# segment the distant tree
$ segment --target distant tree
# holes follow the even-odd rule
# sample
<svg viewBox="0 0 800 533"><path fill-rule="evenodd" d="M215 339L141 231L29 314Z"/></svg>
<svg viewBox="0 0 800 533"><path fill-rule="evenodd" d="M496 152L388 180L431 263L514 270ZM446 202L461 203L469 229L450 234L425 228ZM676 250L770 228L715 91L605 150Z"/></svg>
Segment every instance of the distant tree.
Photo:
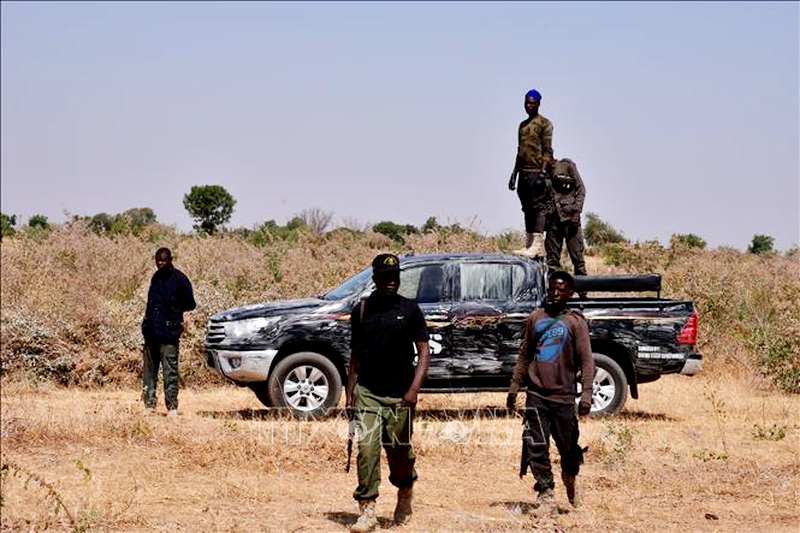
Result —
<svg viewBox="0 0 800 533"><path fill-rule="evenodd" d="M12 236L16 233L15 227L17 220L16 214L10 216L0 212L0 229L2 237Z"/></svg>
<svg viewBox="0 0 800 533"><path fill-rule="evenodd" d="M440 228L436 217L432 216L427 219L425 223L421 229L423 233L427 233L436 230Z"/></svg>
<svg viewBox="0 0 800 533"><path fill-rule="evenodd" d="M414 234L418 234L419 230L413 225L400 225L390 221L382 221L373 226L372 231L386 235L391 239L401 244L405 243L404 235Z"/></svg>
<svg viewBox="0 0 800 533"><path fill-rule="evenodd" d="M156 223L157 221L156 215L152 209L148 207L144 207L140 208L132 208L125 211L120 215L117 215L123 219L128 230L135 235L138 235L142 229L149 225Z"/></svg>
<svg viewBox="0 0 800 533"><path fill-rule="evenodd" d="M294 217L286 223L285 229L291 231L300 230L304 230L308 229L308 225L303 217L298 215Z"/></svg>
<svg viewBox="0 0 800 533"><path fill-rule="evenodd" d="M599 218L599 216L593 213L586 214L586 221L583 229L584 233L584 237L588 246L597 246L614 243L627 243L628 241L621 233L608 223Z"/></svg>
<svg viewBox="0 0 800 533"><path fill-rule="evenodd" d="M103 235L110 234L114 225L115 217L104 212L103 213L99 213L91 217L88 221L88 225L90 230L98 234Z"/></svg>
<svg viewBox="0 0 800 533"><path fill-rule="evenodd" d="M46 216L39 214L30 217L27 225L31 228L40 228L46 230L50 228L49 222Z"/></svg>
<svg viewBox="0 0 800 533"><path fill-rule="evenodd" d="M207 185L205 186L193 186L190 192L185 195L183 201L184 206L192 218L197 222L194 226L196 230L208 234L214 234L219 228L230 220L236 201L224 187L217 185Z"/></svg>
<svg viewBox="0 0 800 533"><path fill-rule="evenodd" d="M704 239L694 234L673 234L670 240L670 245L672 246L679 245L688 248L695 248L701 250L705 249L707 243Z"/></svg>
<svg viewBox="0 0 800 533"><path fill-rule="evenodd" d="M772 236L758 234L753 236L751 244L748 248L748 252L759 255L767 254L773 251L774 239Z"/></svg>
<svg viewBox="0 0 800 533"><path fill-rule="evenodd" d="M312 208L314 209L305 210L299 215L303 220L307 228L315 234L322 234L328 227L333 217L332 213L325 212L317 208Z"/></svg>

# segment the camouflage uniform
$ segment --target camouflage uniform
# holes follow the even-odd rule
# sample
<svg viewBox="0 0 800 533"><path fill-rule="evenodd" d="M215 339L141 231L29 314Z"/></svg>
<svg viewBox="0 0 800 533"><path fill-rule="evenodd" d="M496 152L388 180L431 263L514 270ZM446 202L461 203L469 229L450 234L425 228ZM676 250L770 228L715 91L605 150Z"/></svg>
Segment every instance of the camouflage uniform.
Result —
<svg viewBox="0 0 800 533"><path fill-rule="evenodd" d="M563 241L566 240L567 248L576 275L586 275L586 268L583 256L584 246L581 222L581 216L585 195L585 188L575 163L569 159L564 158L555 162L553 166L552 190L554 203L554 209L548 218L545 245L548 265L555 270L561 270L560 259Z"/></svg>
<svg viewBox="0 0 800 533"><path fill-rule="evenodd" d="M552 141L553 130L552 123L540 114L521 122L518 132L518 147L516 167L519 173L519 182L517 190L525 218L525 228L527 233L539 233L544 232L547 214L553 210L552 198L545 177L541 173L545 155L553 156Z"/></svg>

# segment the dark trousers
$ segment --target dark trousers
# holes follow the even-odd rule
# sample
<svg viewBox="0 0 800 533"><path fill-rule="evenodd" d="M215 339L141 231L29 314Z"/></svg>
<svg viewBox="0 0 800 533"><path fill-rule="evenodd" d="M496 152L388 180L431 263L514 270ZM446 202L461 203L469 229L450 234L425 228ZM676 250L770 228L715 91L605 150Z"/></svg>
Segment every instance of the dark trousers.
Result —
<svg viewBox="0 0 800 533"><path fill-rule="evenodd" d="M175 410L178 406L179 368L178 343L161 343L152 341L145 343L143 354L143 400L146 407L155 408L157 401L157 386L159 365L162 367L165 402L168 410Z"/></svg>
<svg viewBox="0 0 800 533"><path fill-rule="evenodd" d="M545 231L547 216L552 208L552 202L550 192L545 177L537 172L520 172L519 175L517 191L524 215L525 223L525 231L528 233L541 233Z"/></svg>
<svg viewBox="0 0 800 533"><path fill-rule="evenodd" d="M402 399L377 396L361 385L355 387L354 406L356 413L358 440L358 485L353 495L356 500L368 500L378 497L381 476L380 461L382 445L386 453L390 473L389 478L390 483L399 488L411 487L418 477L415 468L416 457L411 444L413 413L412 408L400 406Z"/></svg>
<svg viewBox="0 0 800 533"><path fill-rule="evenodd" d="M557 270L561 270L561 266L560 262L562 247L565 240L568 252L576 275L586 275L587 273L584 259L584 243L582 229L580 222L564 221L553 220L558 217L556 216L551 218L547 226L547 233L545 241L545 247L548 266L552 269Z"/></svg>
<svg viewBox="0 0 800 533"><path fill-rule="evenodd" d="M560 454L562 474L577 475L583 460L583 452L578 443L579 431L575 405L548 401L528 392L526 400L525 425L523 432L523 444L528 463L535 477L534 489L539 492L554 488L554 484L549 453L549 439L551 434Z"/></svg>

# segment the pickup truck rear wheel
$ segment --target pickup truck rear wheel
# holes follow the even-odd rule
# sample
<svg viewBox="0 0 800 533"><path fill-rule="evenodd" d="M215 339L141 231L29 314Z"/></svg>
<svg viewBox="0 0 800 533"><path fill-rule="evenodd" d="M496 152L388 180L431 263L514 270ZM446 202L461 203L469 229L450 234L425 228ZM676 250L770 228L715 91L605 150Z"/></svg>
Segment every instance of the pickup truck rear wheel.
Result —
<svg viewBox="0 0 800 533"><path fill-rule="evenodd" d="M274 407L287 408L296 416L304 418L315 418L324 416L338 402L341 392L341 380L337 369L329 359L315 352L300 352L289 355L279 362L272 371L268 381L268 394L270 402Z"/></svg>
<svg viewBox="0 0 800 533"><path fill-rule="evenodd" d="M595 372L593 380L593 387L591 415L596 416L610 415L618 413L626 403L628 385L626 376L619 364L611 358L601 353L593 353L595 365ZM580 398L582 387L579 379L578 384L578 402Z"/></svg>

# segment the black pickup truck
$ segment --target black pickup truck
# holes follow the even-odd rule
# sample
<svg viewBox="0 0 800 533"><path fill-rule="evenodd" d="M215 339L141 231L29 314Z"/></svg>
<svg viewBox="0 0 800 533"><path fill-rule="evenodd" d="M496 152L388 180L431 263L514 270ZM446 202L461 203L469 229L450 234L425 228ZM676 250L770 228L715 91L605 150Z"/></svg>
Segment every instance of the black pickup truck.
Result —
<svg viewBox="0 0 800 533"><path fill-rule="evenodd" d="M490 254L414 255L401 258L400 294L416 301L425 315L430 335L431 363L422 392L470 392L507 390L519 350L524 322L532 310L540 306L545 295L546 267L541 261L515 255ZM223 311L210 317L205 345L208 366L236 384L250 387L264 405L288 409L295 414L307 417L322 416L339 402L350 353L350 310L374 289L369 267L326 294L316 298L268 302ZM595 366L592 414L614 414L624 406L629 388L632 398L638 398L638 385L671 373L695 374L701 370L702 356L696 351L697 315L692 302L660 298L661 279L658 275L576 277L576 293L656 293L650 296L573 298L568 305L580 309L589 323Z"/></svg>

